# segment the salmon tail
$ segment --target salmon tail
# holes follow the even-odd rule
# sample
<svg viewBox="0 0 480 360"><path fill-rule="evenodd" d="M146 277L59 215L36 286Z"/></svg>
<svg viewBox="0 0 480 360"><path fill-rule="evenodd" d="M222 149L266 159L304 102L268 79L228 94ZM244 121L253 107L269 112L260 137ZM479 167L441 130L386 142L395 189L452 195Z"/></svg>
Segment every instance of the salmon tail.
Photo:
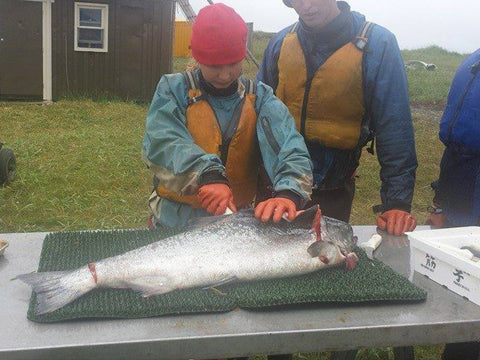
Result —
<svg viewBox="0 0 480 360"><path fill-rule="evenodd" d="M69 271L43 272L36 272L19 275L13 280L18 279L31 286L36 295L37 304L36 313L40 315L54 311L66 305L95 288L96 284L95 280L90 272L88 268Z"/></svg>

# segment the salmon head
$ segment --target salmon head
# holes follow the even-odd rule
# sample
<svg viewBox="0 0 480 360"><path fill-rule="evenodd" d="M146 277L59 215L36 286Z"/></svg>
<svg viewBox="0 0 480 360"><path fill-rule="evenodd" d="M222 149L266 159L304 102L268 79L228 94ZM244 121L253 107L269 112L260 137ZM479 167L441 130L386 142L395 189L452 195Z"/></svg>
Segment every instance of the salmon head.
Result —
<svg viewBox="0 0 480 360"><path fill-rule="evenodd" d="M339 262L345 262L347 269L353 269L358 259L353 250L356 244L356 237L353 236L353 229L348 223L329 217L323 216L318 205L315 205L299 214L293 222L296 226L304 228L310 227L314 233L317 241L312 244L308 249L309 254L313 257L317 257L326 264L335 264Z"/></svg>

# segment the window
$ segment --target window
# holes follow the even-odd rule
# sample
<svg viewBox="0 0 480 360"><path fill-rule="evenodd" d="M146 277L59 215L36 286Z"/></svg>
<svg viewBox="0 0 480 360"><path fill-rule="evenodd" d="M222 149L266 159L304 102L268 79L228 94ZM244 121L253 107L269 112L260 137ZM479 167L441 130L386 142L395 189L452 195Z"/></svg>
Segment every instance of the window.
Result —
<svg viewBox="0 0 480 360"><path fill-rule="evenodd" d="M75 42L74 47L75 51L108 52L108 4L80 3L75 3Z"/></svg>

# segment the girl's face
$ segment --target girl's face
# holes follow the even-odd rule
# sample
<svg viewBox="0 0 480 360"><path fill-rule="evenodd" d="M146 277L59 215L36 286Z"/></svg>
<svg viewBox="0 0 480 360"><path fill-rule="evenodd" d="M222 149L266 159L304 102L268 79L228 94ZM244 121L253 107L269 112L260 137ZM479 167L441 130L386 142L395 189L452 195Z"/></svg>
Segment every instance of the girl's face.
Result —
<svg viewBox="0 0 480 360"><path fill-rule="evenodd" d="M200 63L199 67L205 80L216 88L221 89L225 89L238 79L242 72L242 62L226 65L205 65Z"/></svg>

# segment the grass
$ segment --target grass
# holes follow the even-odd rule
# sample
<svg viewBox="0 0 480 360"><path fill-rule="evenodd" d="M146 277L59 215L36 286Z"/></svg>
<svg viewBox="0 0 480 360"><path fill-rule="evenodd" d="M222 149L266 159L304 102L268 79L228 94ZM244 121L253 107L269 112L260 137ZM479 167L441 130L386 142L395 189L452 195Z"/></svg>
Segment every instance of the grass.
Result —
<svg viewBox="0 0 480 360"><path fill-rule="evenodd" d="M412 212L416 217L419 224L423 224L428 214L427 210L427 206L432 204L433 192L430 188L430 183L438 177L439 171L439 165L443 149L443 145L438 139L438 121L441 115L441 111L435 110L425 110L421 108L413 110L413 118L417 155L419 165L417 171L415 190L412 206ZM379 188L380 184L379 173L380 168L376 156L372 156L364 149L358 170L357 186L351 221L354 224L375 224L375 216L372 211L369 211L373 205L380 204Z"/></svg>
<svg viewBox="0 0 480 360"><path fill-rule="evenodd" d="M63 100L51 106L4 104L0 105L0 135L6 146L14 150L17 158L17 180L0 191L0 232L41 231L91 229L134 228L145 226L147 217L146 198L151 186L150 176L140 158L141 141L144 129L144 119L148 107L130 103L114 102L97 103L87 100Z"/></svg>
<svg viewBox="0 0 480 360"><path fill-rule="evenodd" d="M151 190L151 175L141 161L140 152L146 114L149 106L117 101L93 101L86 99L64 99L51 106L5 103L0 103L0 140L15 152L17 159L17 179L9 186L0 189L0 232L61 231L67 230L145 228L148 215L147 198ZM407 71L410 86L417 152L419 163L412 211L422 225L427 215L426 207L431 203L433 194L428 185L438 176L438 167L443 148L438 139L438 122L454 72L464 57L460 54L450 53L437 47L402 52L405 60L414 59L436 64L438 68L431 72L420 69ZM379 203L379 168L376 157L365 152L362 157L352 216L352 224L375 224L375 217L371 210L371 206ZM358 360L383 359L393 359L392 349L361 349ZM416 359L432 360L440 358L442 346L415 346ZM257 34L253 51L257 59L261 59L270 34ZM328 353L314 354L296 354L296 360L327 360ZM255 64L246 62L244 71L251 79L256 75ZM176 58L174 71L183 71L189 59Z"/></svg>
<svg viewBox="0 0 480 360"><path fill-rule="evenodd" d="M414 105L420 104L438 109L443 109L453 75L461 61L464 59L464 55L453 52L448 52L441 48L436 46L429 47L415 50L406 50L401 52L405 61L412 60L420 60L427 63L434 63L438 68L434 71L425 71L423 68L407 69L407 73L411 98Z"/></svg>
<svg viewBox="0 0 480 360"><path fill-rule="evenodd" d="M394 360L393 348L389 347L383 348L362 349L357 352L356 360ZM437 360L441 359L441 355L443 350L443 346L415 346L414 351L416 360ZM294 360L329 360L331 352L323 352L321 353L302 353L294 354ZM266 360L267 356L256 356L253 360Z"/></svg>

